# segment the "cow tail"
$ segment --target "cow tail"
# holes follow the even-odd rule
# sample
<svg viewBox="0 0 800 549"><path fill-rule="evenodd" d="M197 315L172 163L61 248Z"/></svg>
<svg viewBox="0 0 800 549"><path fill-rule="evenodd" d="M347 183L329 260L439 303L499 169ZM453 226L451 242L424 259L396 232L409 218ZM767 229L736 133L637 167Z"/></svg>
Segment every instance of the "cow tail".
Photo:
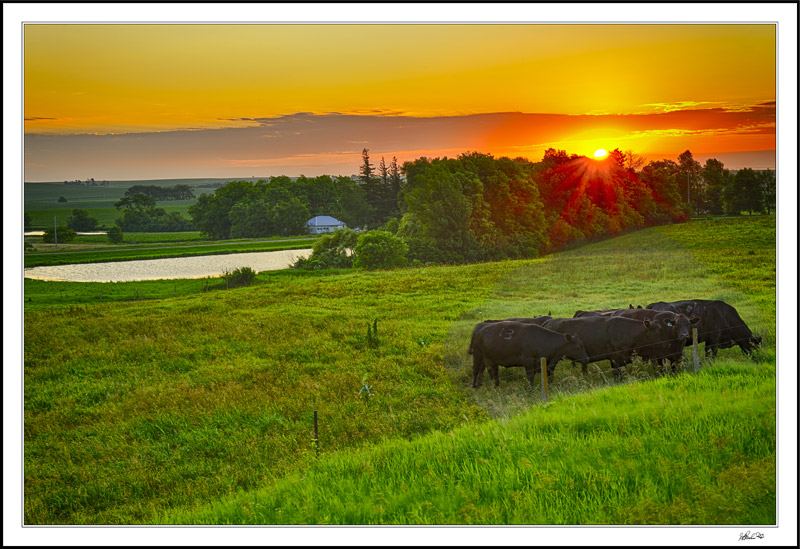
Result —
<svg viewBox="0 0 800 549"><path fill-rule="evenodd" d="M475 332L473 332L467 354L470 355L474 354L473 353L474 344L475 336Z"/></svg>

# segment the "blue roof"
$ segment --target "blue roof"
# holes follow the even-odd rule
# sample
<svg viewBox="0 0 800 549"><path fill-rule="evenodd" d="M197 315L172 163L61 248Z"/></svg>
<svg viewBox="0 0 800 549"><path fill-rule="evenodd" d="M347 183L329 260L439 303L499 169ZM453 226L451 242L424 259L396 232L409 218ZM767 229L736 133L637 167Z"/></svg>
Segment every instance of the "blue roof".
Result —
<svg viewBox="0 0 800 549"><path fill-rule="evenodd" d="M317 216L311 219L307 222L307 225L314 226L327 226L344 225L344 223L330 216L320 215L322 216Z"/></svg>

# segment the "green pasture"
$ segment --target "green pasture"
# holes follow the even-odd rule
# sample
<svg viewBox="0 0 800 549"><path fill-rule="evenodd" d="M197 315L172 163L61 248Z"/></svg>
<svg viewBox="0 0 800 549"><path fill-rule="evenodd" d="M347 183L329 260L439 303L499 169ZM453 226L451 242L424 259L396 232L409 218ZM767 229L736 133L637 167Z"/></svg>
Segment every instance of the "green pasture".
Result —
<svg viewBox="0 0 800 549"><path fill-rule="evenodd" d="M237 253L299 249L310 248L318 238L315 236L217 241L198 240L193 238L181 241L173 241L163 240L171 233L151 233L155 235L163 235L161 240L151 239L137 240L133 243L126 240L121 243L112 245L103 245L97 241L101 236L76 237L76 242L81 238L86 245L78 249L65 250L63 244L60 251L53 251L52 243L49 251L26 252L24 258L24 267L60 265L87 263L123 261Z"/></svg>
<svg viewBox="0 0 800 549"><path fill-rule="evenodd" d="M529 408L509 420L467 424L448 432L437 432L414 440L395 440L353 452L340 452L319 460L267 487L236 494L198 509L165 513L160 521L167 524L336 524L445 525L458 524L557 525L635 524L676 525L775 524L775 370L773 366L745 365L727 359L697 374L687 374L561 398Z"/></svg>
<svg viewBox="0 0 800 549"><path fill-rule="evenodd" d="M86 285L25 280L24 331L25 524L775 524L775 233L774 216L686 223L637 231L615 239L532 260L380 271L262 272L251 287L228 290L196 280ZM471 358L466 353L472 326L483 319L548 313L568 317L577 309L615 307L686 298L726 299L765 342L754 359L745 358L737 348L722 350L716 362L703 362L701 371L659 378L644 365L617 383L602 362L585 378L565 361L557 366L547 405L538 391L529 391L521 368L500 368L501 385L471 389ZM319 412L319 458L312 441L314 409ZM121 301L81 300L83 288ZM135 300L136 288L152 288L148 299ZM740 234L753 235L742 248ZM377 321L377 336L367 329Z"/></svg>
<svg viewBox="0 0 800 549"><path fill-rule="evenodd" d="M23 204L24 211L30 215L32 229L39 230L52 226L55 215L59 226L66 225L66 218L71 215L73 209L84 209L102 225L109 227L115 224L117 219L123 214L113 206L123 196L129 187L136 185L174 186L182 183L191 186L197 196L207 193L213 193L215 189L204 185L229 182L233 179L203 179L186 179L110 181L108 186L65 185L61 182L39 183L24 183ZM183 201L159 201L157 206L165 209L168 213L177 212L189 219L188 208L195 200ZM63 196L67 202L57 201Z"/></svg>
<svg viewBox="0 0 800 549"><path fill-rule="evenodd" d="M73 209L84 209L88 211L89 216L97 219L100 226L110 227L116 224L118 219L122 218L123 212L115 208L114 204L118 199L114 200L90 202L86 201L80 201L63 203L47 204L47 209L35 209L25 205L25 211L31 217L31 230L42 230L53 226L54 217L58 226L66 226L68 217L72 215ZM194 201L160 201L157 205L168 213L177 212L187 219L191 219L188 213L188 208Z"/></svg>

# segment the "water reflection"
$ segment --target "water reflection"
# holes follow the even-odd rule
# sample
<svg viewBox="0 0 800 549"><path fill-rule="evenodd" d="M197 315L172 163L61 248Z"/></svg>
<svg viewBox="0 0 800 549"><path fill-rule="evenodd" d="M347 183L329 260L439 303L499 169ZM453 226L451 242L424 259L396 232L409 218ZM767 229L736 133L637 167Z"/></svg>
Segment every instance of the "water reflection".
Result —
<svg viewBox="0 0 800 549"><path fill-rule="evenodd" d="M311 253L311 249L298 249L276 251L159 259L98 263L32 267L24 270L24 277L45 280L52 280L78 282L119 282L164 279L183 279L221 276L225 270L231 270L247 266L258 272L288 268L298 257L308 257Z"/></svg>

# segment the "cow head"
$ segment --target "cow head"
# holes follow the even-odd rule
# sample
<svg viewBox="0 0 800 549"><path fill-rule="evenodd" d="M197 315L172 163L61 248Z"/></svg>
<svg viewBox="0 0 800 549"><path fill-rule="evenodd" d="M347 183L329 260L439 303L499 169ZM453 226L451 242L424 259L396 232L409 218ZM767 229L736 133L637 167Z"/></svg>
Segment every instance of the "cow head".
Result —
<svg viewBox="0 0 800 549"><path fill-rule="evenodd" d="M563 355L564 356L572 360L579 362L583 362L588 361L589 358L584 346L577 334L566 333L564 334L565 344Z"/></svg>
<svg viewBox="0 0 800 549"><path fill-rule="evenodd" d="M684 341L691 338L691 327L698 324L701 318L696 316L689 319L685 314L678 314L665 312L660 314L656 317L674 339L678 339Z"/></svg>

